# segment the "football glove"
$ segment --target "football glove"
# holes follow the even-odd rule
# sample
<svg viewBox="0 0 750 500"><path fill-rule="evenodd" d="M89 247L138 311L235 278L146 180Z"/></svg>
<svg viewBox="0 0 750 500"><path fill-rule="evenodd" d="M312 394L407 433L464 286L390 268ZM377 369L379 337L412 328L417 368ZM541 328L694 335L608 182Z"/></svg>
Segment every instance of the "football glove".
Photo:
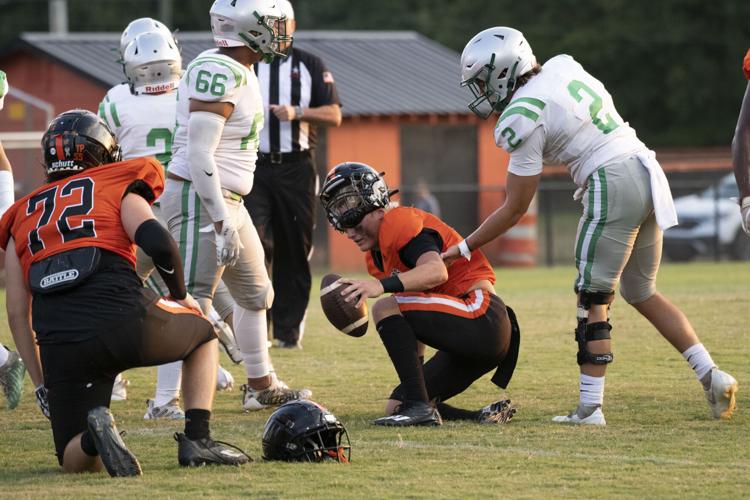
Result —
<svg viewBox="0 0 750 500"><path fill-rule="evenodd" d="M217 263L220 266L233 266L237 261L239 257L240 251L243 247L237 230L232 221L226 219L222 221L222 230L216 233L216 241Z"/></svg>
<svg viewBox="0 0 750 500"><path fill-rule="evenodd" d="M750 235L750 197L743 197L741 204L741 217L742 227L746 234Z"/></svg>
<svg viewBox="0 0 750 500"><path fill-rule="evenodd" d="M47 419L50 419L50 412L48 398L48 391L44 385L39 385L35 390L35 394L38 406L43 414Z"/></svg>

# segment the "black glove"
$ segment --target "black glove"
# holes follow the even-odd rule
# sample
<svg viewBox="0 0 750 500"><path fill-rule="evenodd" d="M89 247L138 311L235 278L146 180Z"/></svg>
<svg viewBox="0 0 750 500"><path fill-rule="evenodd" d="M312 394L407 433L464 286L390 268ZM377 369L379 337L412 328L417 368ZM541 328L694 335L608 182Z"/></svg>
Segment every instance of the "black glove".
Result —
<svg viewBox="0 0 750 500"><path fill-rule="evenodd" d="M39 407L44 416L48 419L50 419L50 414L48 398L48 391L44 385L39 385L35 390L35 394L37 401Z"/></svg>

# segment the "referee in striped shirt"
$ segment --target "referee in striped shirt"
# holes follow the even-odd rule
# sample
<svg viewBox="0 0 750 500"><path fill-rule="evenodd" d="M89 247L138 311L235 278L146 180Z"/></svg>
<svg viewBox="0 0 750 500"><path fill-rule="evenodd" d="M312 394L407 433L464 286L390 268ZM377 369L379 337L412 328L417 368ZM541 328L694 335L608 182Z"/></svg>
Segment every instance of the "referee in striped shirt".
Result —
<svg viewBox="0 0 750 500"><path fill-rule="evenodd" d="M257 229L264 248L267 267L272 278L275 298L271 312L272 331L278 347L301 348L303 324L311 286L311 276L308 259L311 251L318 181L313 153L316 126L339 126L341 122L341 110L333 78L319 57L294 47L289 57L283 60L276 59L270 64L256 64L255 69L258 76L265 107L265 125L262 131L254 183L251 193L245 197L245 204ZM287 33L292 34L296 27L293 8L287 0L280 0L279 4L288 21Z"/></svg>

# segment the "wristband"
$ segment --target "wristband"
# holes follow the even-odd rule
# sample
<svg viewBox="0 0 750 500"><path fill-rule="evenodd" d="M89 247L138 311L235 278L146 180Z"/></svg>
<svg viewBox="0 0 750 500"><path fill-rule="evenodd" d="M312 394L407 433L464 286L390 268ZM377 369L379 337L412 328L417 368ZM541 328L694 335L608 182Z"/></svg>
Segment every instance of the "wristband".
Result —
<svg viewBox="0 0 750 500"><path fill-rule="evenodd" d="M464 239L459 243L458 247L461 255L465 258L470 261L471 259L471 251L468 246L466 239Z"/></svg>
<svg viewBox="0 0 750 500"><path fill-rule="evenodd" d="M382 284L385 293L396 293L404 291L404 286L400 279L396 274L391 276L380 280L381 286Z"/></svg>
<svg viewBox="0 0 750 500"><path fill-rule="evenodd" d="M295 114L295 119L300 121L303 116L303 109L302 107L298 105L299 106L294 106Z"/></svg>

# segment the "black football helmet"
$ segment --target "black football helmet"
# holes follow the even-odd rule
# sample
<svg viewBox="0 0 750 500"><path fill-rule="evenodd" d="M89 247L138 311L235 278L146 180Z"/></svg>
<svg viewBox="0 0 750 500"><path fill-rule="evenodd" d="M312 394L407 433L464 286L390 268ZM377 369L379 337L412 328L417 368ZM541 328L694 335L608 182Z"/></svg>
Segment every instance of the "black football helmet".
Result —
<svg viewBox="0 0 750 500"><path fill-rule="evenodd" d="M48 180L53 181L78 173L86 169L104 164L117 162L121 161L121 150L114 135L104 121L97 115L89 111L81 109L73 109L65 112L57 116L50 124L42 139L42 144L45 167Z"/></svg>
<svg viewBox="0 0 750 500"><path fill-rule="evenodd" d="M366 164L354 162L346 162L338 165L329 172L320 193L319 197L324 207L328 219L335 229L341 231L356 227L367 214L379 208L386 208L390 202L390 196L398 191L389 191L385 182L382 178L383 174L376 171Z"/></svg>
<svg viewBox="0 0 750 500"><path fill-rule="evenodd" d="M267 460L322 462L327 461L350 462L351 446L347 432L342 423L325 408L314 402L307 400L295 400L280 406L269 418L265 426L262 439L263 457Z"/></svg>

